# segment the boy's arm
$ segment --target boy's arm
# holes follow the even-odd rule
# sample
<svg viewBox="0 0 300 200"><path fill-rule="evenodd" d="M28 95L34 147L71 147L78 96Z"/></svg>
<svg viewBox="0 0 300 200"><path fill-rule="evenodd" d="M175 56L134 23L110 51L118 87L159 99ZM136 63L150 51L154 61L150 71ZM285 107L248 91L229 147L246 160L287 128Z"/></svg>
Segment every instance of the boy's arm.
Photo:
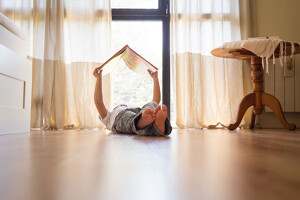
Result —
<svg viewBox="0 0 300 200"><path fill-rule="evenodd" d="M98 111L102 119L106 117L107 113L107 109L106 108L103 100L102 89L102 72L101 70L99 74L98 72L98 68L96 68L93 73L93 74L97 79L95 88L94 99L95 104Z"/></svg>
<svg viewBox="0 0 300 200"><path fill-rule="evenodd" d="M151 101L154 101L158 103L159 104L161 99L160 88L158 76L158 72L157 71L155 72L151 72L149 69L148 72L151 77L152 77L153 81L153 100Z"/></svg>

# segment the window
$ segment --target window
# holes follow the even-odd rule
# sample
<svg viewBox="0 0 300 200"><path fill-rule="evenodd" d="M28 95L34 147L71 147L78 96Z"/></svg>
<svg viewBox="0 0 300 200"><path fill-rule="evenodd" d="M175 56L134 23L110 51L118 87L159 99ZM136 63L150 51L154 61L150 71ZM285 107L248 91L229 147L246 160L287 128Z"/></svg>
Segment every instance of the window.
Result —
<svg viewBox="0 0 300 200"><path fill-rule="evenodd" d="M158 0L112 0L112 8L115 9L122 9L126 8L129 9L157 9L159 8L159 4Z"/></svg>
<svg viewBox="0 0 300 200"><path fill-rule="evenodd" d="M162 102L170 108L170 58L169 9L169 0L129 0L125 1L117 0L112 0L112 44L113 52L117 51L127 44L159 69L159 76L162 95ZM152 80L135 74L126 67L121 64L118 69L111 73L111 82L113 87L112 96L112 106L115 106L121 103L124 103L133 106L141 106L145 103L152 100Z"/></svg>

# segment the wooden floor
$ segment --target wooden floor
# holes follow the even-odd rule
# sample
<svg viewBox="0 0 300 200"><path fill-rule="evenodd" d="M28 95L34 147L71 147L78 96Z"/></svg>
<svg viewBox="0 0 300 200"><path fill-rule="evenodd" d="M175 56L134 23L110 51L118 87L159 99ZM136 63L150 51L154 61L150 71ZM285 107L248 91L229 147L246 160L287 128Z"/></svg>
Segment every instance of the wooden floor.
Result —
<svg viewBox="0 0 300 200"><path fill-rule="evenodd" d="M161 199L172 200L181 199L185 200L200 199L218 200L251 199L255 200L259 199L270 200L282 199L287 200L300 199L300 130L292 132L284 130L239 130L232 132L225 130L176 130L167 138L112 134L102 130L35 132L0 136L0 200L96 200L125 199L129 200L142 199Z"/></svg>

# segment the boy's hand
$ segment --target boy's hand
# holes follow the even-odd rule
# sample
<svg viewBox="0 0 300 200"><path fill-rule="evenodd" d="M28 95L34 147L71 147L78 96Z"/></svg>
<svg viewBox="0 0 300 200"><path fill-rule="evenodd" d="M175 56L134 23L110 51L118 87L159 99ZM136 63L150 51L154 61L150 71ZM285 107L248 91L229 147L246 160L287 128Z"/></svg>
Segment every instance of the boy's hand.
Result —
<svg viewBox="0 0 300 200"><path fill-rule="evenodd" d="M158 71L152 72L152 71L148 69L149 70L147 70L152 79L157 79L158 77Z"/></svg>
<svg viewBox="0 0 300 200"><path fill-rule="evenodd" d="M99 67L97 67L97 69L96 67L93 73L93 74L95 77L95 78L99 79L97 78L102 78L102 69L98 74Z"/></svg>

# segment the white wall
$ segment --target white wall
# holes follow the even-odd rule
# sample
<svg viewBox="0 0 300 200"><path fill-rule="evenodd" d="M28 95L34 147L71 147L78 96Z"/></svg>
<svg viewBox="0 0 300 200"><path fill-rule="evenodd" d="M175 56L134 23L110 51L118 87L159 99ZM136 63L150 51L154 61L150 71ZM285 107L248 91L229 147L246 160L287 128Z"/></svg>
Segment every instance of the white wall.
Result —
<svg viewBox="0 0 300 200"><path fill-rule="evenodd" d="M282 39L290 41L296 41L300 42L300 0L256 0L256 7L254 12L256 15L256 36L260 37L265 36L278 36ZM280 98L283 109L291 112L286 112L285 115L289 122L296 123L296 127L300 127L300 113L297 113L300 108L297 107L300 97L300 57L298 54L296 57L296 64L295 69L296 73L296 77L286 77L283 83L286 86L284 94L276 94L280 96L285 96L284 98ZM273 113L263 113L260 117L259 125L263 128L277 128L282 127L278 120L276 118ZM294 89L294 94L288 93ZM291 105L295 105L295 108L291 108ZM283 73L280 75L283 76ZM291 86L287 86L290 84Z"/></svg>
<svg viewBox="0 0 300 200"><path fill-rule="evenodd" d="M257 30L257 36L279 36L283 39L293 41L300 41L300 0L256 0L256 8Z"/></svg>

